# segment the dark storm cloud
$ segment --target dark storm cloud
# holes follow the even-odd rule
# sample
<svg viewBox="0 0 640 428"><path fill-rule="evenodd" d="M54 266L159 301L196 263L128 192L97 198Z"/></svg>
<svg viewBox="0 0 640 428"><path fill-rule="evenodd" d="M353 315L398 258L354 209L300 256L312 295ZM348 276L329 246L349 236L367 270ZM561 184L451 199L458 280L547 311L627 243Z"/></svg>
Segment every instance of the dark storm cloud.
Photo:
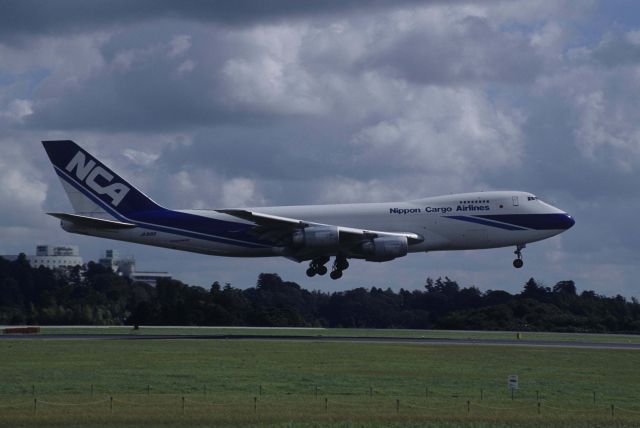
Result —
<svg viewBox="0 0 640 428"><path fill-rule="evenodd" d="M51 76L43 81L34 91L39 100L35 105L34 114L25 122L26 126L42 129L111 130L166 130L183 129L189 126L213 126L217 124L240 122L247 124L270 116L269 112L257 112L247 109L239 112L228 106L225 101L226 90L220 80L220 69L228 55L243 48L238 44L219 42L213 51L209 45L210 38L222 37L213 28L204 35L194 29L178 24L165 24L161 31L155 25L145 24L137 27L135 31L116 34L99 47L99 54L103 62L84 79L74 79L68 84L68 74ZM185 50L189 50L189 58L182 54L172 54L171 39L186 29L196 35L193 42L190 35ZM190 68L182 72L180 67L190 63ZM190 57L196 57L198 62L191 62Z"/></svg>
<svg viewBox="0 0 640 428"><path fill-rule="evenodd" d="M319 110L335 108L352 111L355 104L348 94L329 94L322 88L324 75L347 84L361 74L380 69L415 83L465 84L484 81L521 82L530 80L540 69L538 56L526 45L526 39L520 34L502 33L491 27L485 18L467 18L455 22L447 32L420 29L402 34L391 44L368 46L366 41L358 38L366 25L355 18L348 26L349 35L357 40L328 37L328 43L347 42L338 48L322 50L322 43L314 39L314 31L331 32L325 24L308 30L309 34L295 34L292 38L301 45L293 61L265 51L270 47L258 44L259 36L225 31L220 26L198 27L182 22L140 23L128 31L113 33L99 48L98 53L103 62L85 77L69 78L73 72L52 76L37 87L33 113L24 124L38 129L127 130L172 130L233 124L254 126L293 117L297 120L310 113L308 107L297 105L310 96L318 107L311 107L316 118ZM281 67L298 66L293 71L283 70L278 86L290 82L303 89L299 91L285 86L279 99L272 100L245 81L233 82L234 72L226 72L225 66L241 63L246 71L274 60ZM189 47L183 55L170 55L170 39L179 34L189 35ZM392 37L394 30L386 30L384 17L380 14L381 38ZM269 80L271 76L260 76L260 70L254 70L250 84ZM251 102L238 102L237 94L243 87ZM354 65L347 57L367 46ZM190 65L187 72L180 71L184 64ZM287 38L280 36L275 44L282 43ZM312 86L302 80L306 75ZM329 3L326 10L334 10Z"/></svg>
<svg viewBox="0 0 640 428"><path fill-rule="evenodd" d="M286 0L249 0L215 1L183 0L179 1L165 0L60 0L56 1L40 0L29 1L17 0L4 0L0 5L0 38L8 38L15 36L47 35L83 31L93 31L100 27L125 24L133 22L166 18L219 23L227 25L246 25L261 21L271 21L299 17L341 13L365 9L369 12L376 9L397 7L403 4L448 3L443 0L406 0L400 1L372 0L336 0L314 1Z"/></svg>
<svg viewBox="0 0 640 428"><path fill-rule="evenodd" d="M182 129L187 126L212 125L223 122L232 122L240 120L246 123L253 119L249 111L240 118L215 101L216 83L206 78L198 81L199 85L190 79L181 79L170 85L166 84L169 71L161 65L148 64L148 66L116 77L108 72L98 74L84 85L67 89L64 96L41 100L36 106L34 114L25 122L26 126L42 129L113 130L160 130ZM209 86L204 92L200 84Z"/></svg>

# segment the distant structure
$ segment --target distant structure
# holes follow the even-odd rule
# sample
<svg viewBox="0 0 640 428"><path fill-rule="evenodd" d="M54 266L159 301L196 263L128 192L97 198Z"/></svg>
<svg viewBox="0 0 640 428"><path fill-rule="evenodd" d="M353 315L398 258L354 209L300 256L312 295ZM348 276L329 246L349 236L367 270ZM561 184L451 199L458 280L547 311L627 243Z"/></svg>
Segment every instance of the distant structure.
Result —
<svg viewBox="0 0 640 428"><path fill-rule="evenodd" d="M116 273L137 282L143 282L155 287L159 279L170 279L173 277L167 272L136 271L136 265L135 258L131 257L121 257L117 251L112 249L105 250L105 257L98 260L100 264L112 270Z"/></svg>
<svg viewBox="0 0 640 428"><path fill-rule="evenodd" d="M37 268L41 266L52 269L66 268L70 268L83 265L83 258L79 255L79 246L69 245L37 245L35 255L26 255L27 260L33 268ZM17 259L19 255L2 255L1 257L13 261Z"/></svg>
<svg viewBox="0 0 640 428"><path fill-rule="evenodd" d="M105 256L98 261L103 267L109 268L113 271L124 275L124 269L121 270L121 266L124 268L127 263L129 262L135 265L135 261L132 257L124 259L120 258L119 253L115 250L109 249L105 251Z"/></svg>
<svg viewBox="0 0 640 428"><path fill-rule="evenodd" d="M37 245L35 255L26 255L26 258L30 265L35 268L42 266L46 268L63 270L79 266L85 269L83 258L80 256L79 247L74 245ZM99 259L99 263L120 275L128 278L134 281L147 283L152 286L156 286L158 280L163 279L172 279L171 273L165 272L136 271L136 262L134 257L121 257L117 251L112 249L105 250L105 257ZM14 261L18 259L18 255L0 255L0 257L10 261Z"/></svg>

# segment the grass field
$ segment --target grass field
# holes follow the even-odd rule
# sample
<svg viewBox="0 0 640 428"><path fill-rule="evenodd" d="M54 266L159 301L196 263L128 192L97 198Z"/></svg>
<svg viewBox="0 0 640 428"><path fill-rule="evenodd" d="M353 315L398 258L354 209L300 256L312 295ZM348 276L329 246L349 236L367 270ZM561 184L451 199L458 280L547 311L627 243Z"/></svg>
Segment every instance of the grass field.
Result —
<svg viewBox="0 0 640 428"><path fill-rule="evenodd" d="M331 336L373 337L444 338L495 339L515 339L517 332L490 331L419 330L383 329L301 328L280 328L276 329L268 328L220 327L142 327L135 331L132 327L118 326L72 327L51 327L43 326L40 334L58 334L62 333L85 334L165 334L198 335L206 334L215 335L272 335ZM578 341L616 343L640 343L640 335L605 334L546 333L542 332L522 332L520 338L528 340Z"/></svg>
<svg viewBox="0 0 640 428"><path fill-rule="evenodd" d="M221 341L194 340L122 341L11 340L0 342L0 426L209 426L213 425L350 426L433 426L456 427L512 426L535 427L640 426L640 351L472 346L437 346L361 343ZM509 374L519 374L520 387L513 400L506 387Z"/></svg>

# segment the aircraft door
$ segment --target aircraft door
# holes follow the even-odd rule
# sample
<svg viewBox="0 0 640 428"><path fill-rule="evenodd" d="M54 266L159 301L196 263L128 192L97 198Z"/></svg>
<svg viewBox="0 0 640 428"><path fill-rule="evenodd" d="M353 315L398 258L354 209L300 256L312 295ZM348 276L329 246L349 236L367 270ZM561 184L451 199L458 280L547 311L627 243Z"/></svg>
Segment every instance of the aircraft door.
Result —
<svg viewBox="0 0 640 428"><path fill-rule="evenodd" d="M513 205L514 206L516 207L520 205L519 204L518 196L514 196L512 197Z"/></svg>

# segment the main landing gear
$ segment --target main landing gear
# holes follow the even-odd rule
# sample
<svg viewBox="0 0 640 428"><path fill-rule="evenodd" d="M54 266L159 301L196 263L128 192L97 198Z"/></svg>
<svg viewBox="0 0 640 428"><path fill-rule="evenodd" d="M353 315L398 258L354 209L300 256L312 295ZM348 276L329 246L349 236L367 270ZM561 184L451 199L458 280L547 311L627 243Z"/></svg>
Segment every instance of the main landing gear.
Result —
<svg viewBox="0 0 640 428"><path fill-rule="evenodd" d="M328 270L325 264L329 261L330 257L323 257L314 259L310 262L309 267L306 272L307 276L312 277L317 274L321 276L326 274ZM340 255L335 258L330 277L335 280L341 278L343 270L346 270L349 266L349 264L346 257Z"/></svg>
<svg viewBox="0 0 640 428"><path fill-rule="evenodd" d="M338 255L335 259L330 277L334 280L336 280L342 277L342 272L348 268L349 264L346 257Z"/></svg>
<svg viewBox="0 0 640 428"><path fill-rule="evenodd" d="M321 258L316 258L311 261L309 267L306 272L307 276L312 277L317 274L321 276L326 274L328 270L326 266L323 266L329 261L329 257L323 257Z"/></svg>
<svg viewBox="0 0 640 428"><path fill-rule="evenodd" d="M518 269L523 267L523 263L521 250L525 248L527 244L523 244L521 245L517 245L516 250L514 253L517 257L513 262L513 266Z"/></svg>

